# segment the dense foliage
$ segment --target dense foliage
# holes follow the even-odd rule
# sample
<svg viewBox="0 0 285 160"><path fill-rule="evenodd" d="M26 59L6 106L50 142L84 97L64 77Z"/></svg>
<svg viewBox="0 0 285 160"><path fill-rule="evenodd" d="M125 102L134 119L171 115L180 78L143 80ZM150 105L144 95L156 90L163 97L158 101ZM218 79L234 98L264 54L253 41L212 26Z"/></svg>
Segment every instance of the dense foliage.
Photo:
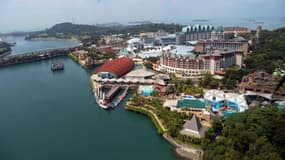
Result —
<svg viewBox="0 0 285 160"><path fill-rule="evenodd" d="M255 72L256 71L263 70L269 73L272 73L275 69L280 67L284 69L285 68L284 63L285 65L285 28L281 28L273 31L262 31L259 40L255 39L256 44L251 47L252 52L253 53L246 57L244 62L246 66L244 67L246 68L239 69L232 67L234 68L225 69L226 73L225 77L223 81L223 87L229 89L231 89L235 87L240 81L242 77L243 76L249 73Z"/></svg>
<svg viewBox="0 0 285 160"><path fill-rule="evenodd" d="M142 32L155 32L159 30L164 30L168 32L173 33L181 29L181 26L176 24L163 24L165 23L157 24L150 23L150 24L133 25L127 26L119 25L115 27L114 26L110 27L94 25L84 25L68 23L60 23L62 24L57 24L54 26L44 31L32 34L26 37L27 39L38 38L54 37L59 38L70 38L75 37L83 41L88 40L88 41L93 40L96 44L99 39L100 39L101 35L118 34L122 34L126 36L129 35L136 35Z"/></svg>
<svg viewBox="0 0 285 160"><path fill-rule="evenodd" d="M281 28L273 31L262 31L260 36L259 43L253 47L253 54L246 58L245 62L246 66L246 69L253 71L262 69L263 70L268 71L266 72L271 73L275 70L274 69L285 63L285 28Z"/></svg>
<svg viewBox="0 0 285 160"><path fill-rule="evenodd" d="M204 88L209 89L215 89L219 87L220 86L219 83L220 81L216 79L214 79L213 75L208 73L204 75L204 77L200 80L200 84L199 85Z"/></svg>
<svg viewBox="0 0 285 160"><path fill-rule="evenodd" d="M172 73L171 78L171 83L168 87L166 91L167 96L168 95L172 94L176 94L176 95L181 93L188 94L192 95L196 97L201 97L203 94L203 89L200 87L195 86L193 81L191 79L185 80L181 80L179 79L174 75Z"/></svg>
<svg viewBox="0 0 285 160"><path fill-rule="evenodd" d="M226 121L223 125L218 121L214 121L212 128L210 128L207 134L202 147L206 150L204 155L204 159L209 160L214 159L218 159L225 160L223 159L236 160L244 159L265 160L277 160L285 158L285 130L284 126L285 118L285 109L280 111L275 107L269 107L265 108L252 108L242 113L238 113L228 117Z"/></svg>

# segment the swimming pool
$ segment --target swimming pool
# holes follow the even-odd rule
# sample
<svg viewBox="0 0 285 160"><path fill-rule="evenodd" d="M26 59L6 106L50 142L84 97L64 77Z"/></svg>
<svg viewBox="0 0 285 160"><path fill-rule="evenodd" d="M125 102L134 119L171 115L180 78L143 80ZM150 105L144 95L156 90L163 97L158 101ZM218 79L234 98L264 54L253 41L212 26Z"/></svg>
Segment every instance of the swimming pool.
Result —
<svg viewBox="0 0 285 160"><path fill-rule="evenodd" d="M144 96L148 96L152 94L153 92L153 88L149 88L142 90L141 95Z"/></svg>
<svg viewBox="0 0 285 160"><path fill-rule="evenodd" d="M222 108L224 105L224 101L220 101L216 102L210 102L211 106L211 111L214 112L218 112L220 108ZM239 111L239 106L235 103L230 101L226 101L228 107L234 110Z"/></svg>

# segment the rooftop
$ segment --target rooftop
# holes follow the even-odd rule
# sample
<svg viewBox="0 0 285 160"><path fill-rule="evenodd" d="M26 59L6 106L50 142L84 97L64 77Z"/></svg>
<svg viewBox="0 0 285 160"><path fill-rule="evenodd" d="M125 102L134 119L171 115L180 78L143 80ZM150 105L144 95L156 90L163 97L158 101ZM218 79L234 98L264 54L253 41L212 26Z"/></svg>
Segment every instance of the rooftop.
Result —
<svg viewBox="0 0 285 160"><path fill-rule="evenodd" d="M198 24L196 25L183 27L182 30L182 32L186 33L187 32L194 32L209 31L213 31L214 29L215 28L211 25L200 25Z"/></svg>
<svg viewBox="0 0 285 160"><path fill-rule="evenodd" d="M189 57L189 56L193 57L195 56L192 52L194 49L195 48L191 46L179 45L171 45L164 47L163 50L168 52L172 55L170 56L178 56Z"/></svg>
<svg viewBox="0 0 285 160"><path fill-rule="evenodd" d="M195 113L192 117L193 118L189 121L186 121L184 125L183 124L183 129L181 130L181 134L187 135L195 137L200 138L204 137L205 133L207 129L207 128L201 125L200 120L196 117Z"/></svg>
<svg viewBox="0 0 285 160"><path fill-rule="evenodd" d="M155 75L156 74L150 71L145 70L147 69L136 69L138 70L134 70L130 72L126 75L124 76L127 78L135 78L133 77L138 78L143 78L150 77Z"/></svg>

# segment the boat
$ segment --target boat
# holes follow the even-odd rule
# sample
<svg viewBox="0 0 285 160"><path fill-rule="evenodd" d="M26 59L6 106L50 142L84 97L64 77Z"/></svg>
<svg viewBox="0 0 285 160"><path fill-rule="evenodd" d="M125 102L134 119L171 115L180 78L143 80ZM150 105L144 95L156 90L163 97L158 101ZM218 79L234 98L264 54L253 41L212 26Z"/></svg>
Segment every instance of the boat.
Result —
<svg viewBox="0 0 285 160"><path fill-rule="evenodd" d="M51 66L51 70L53 71L64 70L64 64L62 63L53 63Z"/></svg>
<svg viewBox="0 0 285 160"><path fill-rule="evenodd" d="M105 97L105 92L101 89L103 88L97 88L95 94L94 92L94 96L98 105L103 109L111 109L117 107L121 102L127 94L129 88L127 85L123 92L114 103L109 100L105 99L107 98L110 91L106 94L108 95L106 96ZM121 88L118 86L114 86L115 88L117 87ZM111 91L112 93L112 90Z"/></svg>

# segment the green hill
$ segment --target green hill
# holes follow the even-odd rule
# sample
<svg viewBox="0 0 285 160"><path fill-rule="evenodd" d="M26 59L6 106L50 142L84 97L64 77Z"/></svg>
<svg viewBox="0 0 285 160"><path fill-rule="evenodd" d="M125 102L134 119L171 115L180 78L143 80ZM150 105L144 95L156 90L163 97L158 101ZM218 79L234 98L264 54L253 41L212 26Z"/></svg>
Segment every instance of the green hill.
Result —
<svg viewBox="0 0 285 160"><path fill-rule="evenodd" d="M180 25L172 24L153 24L153 23L137 25L123 26L124 25L112 26L108 27L99 25L86 25L67 23L60 23L62 24L57 24L50 28L43 31L32 34L26 36L26 39L45 38L51 37L69 39L69 38L73 38L75 37L81 40L83 39L83 40L87 38L97 40L102 36L100 35L109 34L123 34L128 35L126 34L134 35L138 34L141 32L152 32L157 31L160 29L164 30L168 32L173 33L177 30L178 30L182 29Z"/></svg>
<svg viewBox="0 0 285 160"><path fill-rule="evenodd" d="M253 49L253 54L246 58L245 63L246 65L246 69L252 71L260 70L264 70L268 72L269 73L273 73L274 69L280 67L284 67L285 61L285 28L281 28L273 31L263 31L261 32L261 36L259 40L259 44L255 45Z"/></svg>

